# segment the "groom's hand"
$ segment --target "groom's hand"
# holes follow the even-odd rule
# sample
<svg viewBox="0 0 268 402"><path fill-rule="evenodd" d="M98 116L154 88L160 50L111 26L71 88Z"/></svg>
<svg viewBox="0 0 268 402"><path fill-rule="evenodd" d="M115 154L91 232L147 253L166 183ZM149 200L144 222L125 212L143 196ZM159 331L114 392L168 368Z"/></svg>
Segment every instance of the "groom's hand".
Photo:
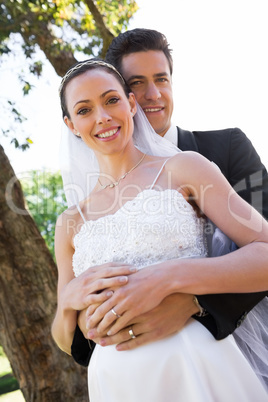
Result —
<svg viewBox="0 0 268 402"><path fill-rule="evenodd" d="M139 346L144 345L157 340L163 339L181 330L192 315L198 312L198 309L193 301L193 295L177 293L166 297L157 307L150 311L137 317L130 322L128 326L114 335L108 337L105 332L101 334L97 332L96 328L90 329L87 333L85 326L85 315L81 316L79 320L79 325L84 319L83 329L80 327L85 337L94 341L102 346L117 344L117 350L123 351L133 349ZM129 331L131 330L135 337L136 338L131 338Z"/></svg>

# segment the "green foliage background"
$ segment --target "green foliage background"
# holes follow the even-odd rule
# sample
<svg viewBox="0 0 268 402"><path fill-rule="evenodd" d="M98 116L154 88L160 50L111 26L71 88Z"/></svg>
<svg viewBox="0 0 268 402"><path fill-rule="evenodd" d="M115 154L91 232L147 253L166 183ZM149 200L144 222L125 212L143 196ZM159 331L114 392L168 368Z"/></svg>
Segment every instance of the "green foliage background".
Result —
<svg viewBox="0 0 268 402"><path fill-rule="evenodd" d="M23 190L26 202L26 207L35 221L42 236L44 238L49 249L55 259L54 250L54 244L55 226L57 218L67 207L66 199L64 194L61 176L59 172L37 171L30 171L28 177L21 180Z"/></svg>

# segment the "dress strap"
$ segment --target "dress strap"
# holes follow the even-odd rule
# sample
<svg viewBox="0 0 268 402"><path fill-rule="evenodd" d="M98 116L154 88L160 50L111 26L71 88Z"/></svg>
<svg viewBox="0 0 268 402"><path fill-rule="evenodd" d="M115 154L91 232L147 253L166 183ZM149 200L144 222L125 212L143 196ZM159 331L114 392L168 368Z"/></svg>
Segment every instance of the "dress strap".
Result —
<svg viewBox="0 0 268 402"><path fill-rule="evenodd" d="M153 188L161 173L165 165L170 158L169 158L165 160L158 173L157 174L157 175L154 180L151 186L150 187L151 190Z"/></svg>
<svg viewBox="0 0 268 402"><path fill-rule="evenodd" d="M86 220L83 214L79 204L75 205L77 206L77 209L81 216L85 224L86 222Z"/></svg>

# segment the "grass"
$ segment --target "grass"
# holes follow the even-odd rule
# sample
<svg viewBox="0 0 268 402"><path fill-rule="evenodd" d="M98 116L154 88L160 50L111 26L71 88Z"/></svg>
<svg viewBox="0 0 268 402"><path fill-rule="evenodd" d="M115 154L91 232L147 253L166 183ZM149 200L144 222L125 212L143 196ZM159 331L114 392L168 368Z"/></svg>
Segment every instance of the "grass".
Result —
<svg viewBox="0 0 268 402"><path fill-rule="evenodd" d="M25 402L25 400L20 390L19 390L6 394L0 396L0 402Z"/></svg>
<svg viewBox="0 0 268 402"><path fill-rule="evenodd" d="M12 371L10 364L7 358L4 353L3 349L0 345L0 377L2 377L4 375L11 373Z"/></svg>
<svg viewBox="0 0 268 402"><path fill-rule="evenodd" d="M11 367L7 358L4 353L4 352L0 345L0 402L23 402L24 400L22 393L19 389L19 385L16 379L13 375Z"/></svg>

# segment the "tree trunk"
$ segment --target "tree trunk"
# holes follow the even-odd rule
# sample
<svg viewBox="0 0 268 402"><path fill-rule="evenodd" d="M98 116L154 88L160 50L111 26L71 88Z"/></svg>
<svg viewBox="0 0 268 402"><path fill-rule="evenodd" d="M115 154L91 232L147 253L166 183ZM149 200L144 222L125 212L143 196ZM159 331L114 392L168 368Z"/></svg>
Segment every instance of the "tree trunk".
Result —
<svg viewBox="0 0 268 402"><path fill-rule="evenodd" d="M13 372L19 383L26 401L51 402L88 401L87 380L86 370L74 363L73 359L60 350L53 341L50 330L56 307L57 270L54 262L40 234L34 221L25 209L23 196L20 185L9 162L9 161L0 145L0 308L1 312L0 331L0 342L3 347L12 367Z"/></svg>

